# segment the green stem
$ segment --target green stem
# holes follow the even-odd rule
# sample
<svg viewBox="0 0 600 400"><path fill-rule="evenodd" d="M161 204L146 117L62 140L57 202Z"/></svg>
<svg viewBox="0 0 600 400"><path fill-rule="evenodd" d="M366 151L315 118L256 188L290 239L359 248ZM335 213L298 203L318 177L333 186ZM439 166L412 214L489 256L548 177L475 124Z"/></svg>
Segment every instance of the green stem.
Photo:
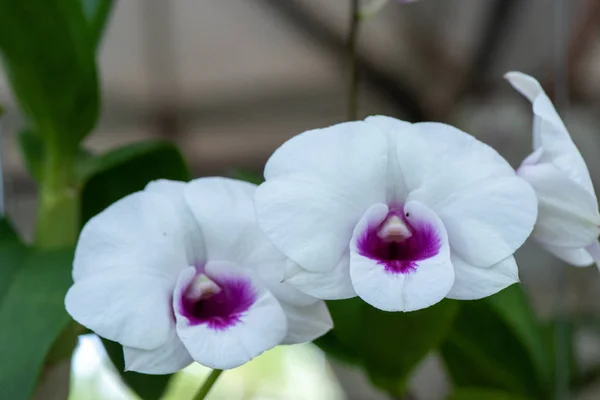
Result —
<svg viewBox="0 0 600 400"><path fill-rule="evenodd" d="M356 120L358 111L358 82L357 59L357 52L358 36L360 24L360 0L351 0L351 8L350 23L347 41L349 72L349 82L348 105L348 120Z"/></svg>
<svg viewBox="0 0 600 400"><path fill-rule="evenodd" d="M74 246L77 240L79 229L80 194L74 183L74 158L70 156L71 152L66 149L51 145L45 148L43 160L43 173L39 189L37 222L35 234L35 247L42 249L56 249ZM47 356L45 365L34 398L39 399L65 399L68 392L69 380L68 368L63 365L69 360L77 342L79 332L79 325L72 321L55 340Z"/></svg>
<svg viewBox="0 0 600 400"><path fill-rule="evenodd" d="M213 369L210 374L192 400L204 400L221 374L224 370L217 369Z"/></svg>
<svg viewBox="0 0 600 400"><path fill-rule="evenodd" d="M44 161L44 173L40 185L40 189L37 222L35 237L35 245L39 248L51 249L72 246L76 243L79 230L79 204L80 198L78 189L73 186L73 162L72 158L55 150L48 148Z"/></svg>
<svg viewBox="0 0 600 400"><path fill-rule="evenodd" d="M554 333L555 359L555 381L554 400L568 400L570 397L571 363L570 346L570 328L567 315L564 310L559 310L560 314L558 315Z"/></svg>

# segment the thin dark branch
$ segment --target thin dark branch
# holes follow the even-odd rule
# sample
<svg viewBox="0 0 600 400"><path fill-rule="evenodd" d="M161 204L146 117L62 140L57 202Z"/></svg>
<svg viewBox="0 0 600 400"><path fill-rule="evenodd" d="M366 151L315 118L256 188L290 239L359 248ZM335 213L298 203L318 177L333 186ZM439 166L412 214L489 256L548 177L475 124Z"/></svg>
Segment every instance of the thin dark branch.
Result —
<svg viewBox="0 0 600 400"><path fill-rule="evenodd" d="M597 36L600 26L600 1L596 0L588 0L583 3L580 14L580 17L574 27L569 48L569 56L567 72L568 75L569 87L573 89L577 89L576 80L579 76L580 69L579 67L584 59Z"/></svg>
<svg viewBox="0 0 600 400"><path fill-rule="evenodd" d="M323 21L307 6L296 0L254 0L266 6L288 22L306 37L318 45L326 49L344 65L347 59L346 44L343 37L330 28L330 24ZM407 84L388 73L367 57L357 54L357 67L360 71L363 84L370 86L398 108L398 111L411 121L420 121L428 119L428 114L421 105L421 100Z"/></svg>
<svg viewBox="0 0 600 400"><path fill-rule="evenodd" d="M524 3L522 0L496 0L489 9L484 26L483 31L480 35L481 39L475 52L471 63L465 75L462 86L458 92L456 98L460 98L467 94L471 93L473 89L477 87L485 77L494 63L506 37L506 31L509 26L512 19L517 13L518 6Z"/></svg>
<svg viewBox="0 0 600 400"><path fill-rule="evenodd" d="M350 8L349 25L347 43L349 79L348 96L348 108L347 112L348 116L348 120L352 121L357 119L358 107L358 82L357 53L358 38L360 25L359 9L360 5L360 0L350 0Z"/></svg>
<svg viewBox="0 0 600 400"><path fill-rule="evenodd" d="M162 136L175 139L181 132L182 128L178 113L180 105L180 91L178 79L179 75L176 55L177 33L173 25L173 4L167 1L157 0L148 0L142 3L144 15L141 20L144 31L144 55L146 59L145 65L147 70L149 95L152 100L151 106L152 110L151 120L157 132Z"/></svg>

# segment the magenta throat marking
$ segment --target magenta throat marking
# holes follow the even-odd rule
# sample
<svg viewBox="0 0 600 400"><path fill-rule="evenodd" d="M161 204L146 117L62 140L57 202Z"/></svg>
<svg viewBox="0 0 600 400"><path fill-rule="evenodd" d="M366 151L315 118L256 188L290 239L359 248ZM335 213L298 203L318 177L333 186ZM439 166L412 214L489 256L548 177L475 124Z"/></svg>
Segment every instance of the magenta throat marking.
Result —
<svg viewBox="0 0 600 400"><path fill-rule="evenodd" d="M441 242L433 225L423 221L412 222L409 214L408 218L401 209L391 209L384 221L377 225L370 226L362 233L357 242L357 248L360 255L375 260L384 267L386 272L397 274L409 274L416 271L418 261L430 258L438 254L441 247ZM400 217L413 235L401 241L382 239L378 234L386 222L393 216Z"/></svg>
<svg viewBox="0 0 600 400"><path fill-rule="evenodd" d="M189 285L181 299L181 312L189 321L191 325L205 324L210 328L214 330L224 330L240 323L244 314L254 303L258 298L249 278L237 276L227 277L211 278L211 280L219 286L221 291L207 298L193 299L185 296L189 289Z"/></svg>

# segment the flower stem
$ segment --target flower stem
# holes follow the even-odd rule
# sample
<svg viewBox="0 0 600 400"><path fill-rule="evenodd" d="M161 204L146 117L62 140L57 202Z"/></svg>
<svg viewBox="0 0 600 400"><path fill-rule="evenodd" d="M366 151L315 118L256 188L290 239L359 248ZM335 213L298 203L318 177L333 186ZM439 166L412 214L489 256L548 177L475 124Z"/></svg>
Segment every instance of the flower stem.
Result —
<svg viewBox="0 0 600 400"><path fill-rule="evenodd" d="M69 247L76 243L79 231L80 191L73 186L74 157L57 149L47 147L43 166L44 170L40 188L38 207L37 223L35 235L35 247L49 249Z"/></svg>
<svg viewBox="0 0 600 400"><path fill-rule="evenodd" d="M217 369L213 369L212 371L196 394L193 400L204 400L221 374L224 370Z"/></svg>
<svg viewBox="0 0 600 400"><path fill-rule="evenodd" d="M359 0L351 0L351 8L350 23L347 40L347 44L349 73L348 111L348 120L356 120L358 109L358 84L357 57L357 50L358 36L360 24L360 12L359 8L360 4Z"/></svg>

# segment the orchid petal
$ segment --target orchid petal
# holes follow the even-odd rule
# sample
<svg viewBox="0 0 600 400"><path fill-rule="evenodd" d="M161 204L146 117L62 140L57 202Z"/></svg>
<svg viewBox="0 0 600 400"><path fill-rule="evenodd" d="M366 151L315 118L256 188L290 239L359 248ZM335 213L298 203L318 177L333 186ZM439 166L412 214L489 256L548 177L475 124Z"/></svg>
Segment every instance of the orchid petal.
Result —
<svg viewBox="0 0 600 400"><path fill-rule="evenodd" d="M282 342L282 344L293 344L310 342L323 335L333 328L333 322L326 305L324 301L320 301L308 306L296 306L288 304L282 302L281 305L287 317L288 330L287 335Z"/></svg>
<svg viewBox="0 0 600 400"><path fill-rule="evenodd" d="M439 203L433 208L442 220L447 231L452 251L468 262L477 266L486 267L497 263L512 255L524 242L531 234L537 215L537 200L534 192L530 185L521 178L513 176L486 180L453 193Z"/></svg>
<svg viewBox="0 0 600 400"><path fill-rule="evenodd" d="M249 268L255 271L262 282L276 298L298 305L308 305L314 303L316 299L301 292L289 284L283 283L286 261L286 257L270 243L256 224L253 200L256 189L256 185L241 181L223 178L201 178L191 182L186 189L186 200L196 220L199 221L207 238L206 243L209 259L234 261L245 268Z"/></svg>
<svg viewBox="0 0 600 400"><path fill-rule="evenodd" d="M293 271L290 275L285 278L285 282L293 286L302 292L319 299L332 300L346 299L356 297L356 293L350 277L349 268L350 253L348 252L338 263L333 270L325 272L315 272L304 270L290 260L287 267Z"/></svg>
<svg viewBox="0 0 600 400"><path fill-rule="evenodd" d="M515 283L519 283L518 268L515 259L511 256L504 260L489 267L477 267L466 262L457 255L452 255L452 262L455 272L455 280L454 285L446 297L461 300L475 300L490 296L498 292Z"/></svg>
<svg viewBox="0 0 600 400"><path fill-rule="evenodd" d="M551 163L543 163L531 166L524 166L519 169L518 174L532 185L538 197L539 207L539 216L534 231L534 238L544 245L568 248L582 248L596 240L600 232L600 216L595 196L590 195L584 188L570 179L564 173Z"/></svg>
<svg viewBox="0 0 600 400"><path fill-rule="evenodd" d="M169 289L169 282L159 275L139 274L123 271L116 273L97 274L80 279L70 288L66 296L65 305L68 312L76 321L95 332L101 336L124 345L147 350L156 349L167 341L171 327L174 325L170 303L171 293Z"/></svg>
<svg viewBox="0 0 600 400"><path fill-rule="evenodd" d="M255 200L258 223L270 241L289 258L306 270L317 272L332 270L347 253L353 227L367 208L375 202L385 201L388 148L386 136L376 128L363 122L352 122L306 132L291 139L282 145L270 158L265 169L266 182L257 189Z"/></svg>
<svg viewBox="0 0 600 400"><path fill-rule="evenodd" d="M161 179L148 183L144 190L145 192L161 194L169 198L172 203L179 211L182 216L183 224L182 228L185 230L182 235L185 245L188 260L192 260L196 262L206 258L206 250L204 244L204 240L201 229L188 206L184 197L185 189L189 184L184 182Z"/></svg>
<svg viewBox="0 0 600 400"><path fill-rule="evenodd" d="M252 249L251 239L256 235L262 235L256 224L252 200L257 186L247 182L227 178L215 177L194 179L186 187L184 193L186 202L203 232L208 260L227 260L241 263L245 260L246 253Z"/></svg>
<svg viewBox="0 0 600 400"><path fill-rule="evenodd" d="M169 374L177 372L194 362L189 353L177 335L175 327L173 325L169 338L165 344L153 350L146 350L124 346L123 349L125 365L125 371L133 371L146 374Z"/></svg>
<svg viewBox="0 0 600 400"><path fill-rule="evenodd" d="M417 200L436 210L437 205L456 192L471 188L486 180L507 177L514 177L515 173L510 164L492 148L468 134L452 126L439 123L418 123L396 134L396 145L397 155L406 184L410 192L409 199Z"/></svg>
<svg viewBox="0 0 600 400"><path fill-rule="evenodd" d="M188 259L186 246L184 222L186 215L172 203L168 197L158 193L137 192L118 201L88 221L81 232L76 249L73 267L73 275L75 282L82 278L95 274L106 273L120 274L126 271L135 271L140 274L162 275L174 287L179 272L193 261Z"/></svg>
<svg viewBox="0 0 600 400"><path fill-rule="evenodd" d="M454 282L454 271L450 258L450 249L447 235L442 222L436 214L424 205L412 200L404 206L404 212L409 215L408 219L416 235L421 230L425 236L422 245L428 248L427 254L410 260L403 260L405 268L395 270L388 268L386 263L363 251L361 242L370 228L382 224L388 213L387 206L380 204L371 207L356 226L351 244L350 274L356 292L363 300L377 308L387 311L412 311L428 307L442 300L449 292Z"/></svg>
<svg viewBox="0 0 600 400"><path fill-rule="evenodd" d="M228 369L237 367L281 343L287 333L287 324L286 317L278 301L255 279L251 276L250 271L225 262L209 262L205 268L206 274L213 279L224 281L232 279L245 279L249 288L253 293L253 301L249 308L241 313L233 316L236 320L216 326L209 323L196 323L185 314L181 300L187 288L191 283L197 272L195 268L189 268L183 271L179 279L174 293L173 302L177 324L177 333L194 360L207 367L221 369Z"/></svg>
<svg viewBox="0 0 600 400"><path fill-rule="evenodd" d="M540 162L551 162L572 180L580 185L595 197L593 185L586 165L579 151L573 142L564 124L550 100L537 80L530 76L519 72L509 72L505 76L511 85L532 103L534 115L534 149L543 148L544 152Z"/></svg>
<svg viewBox="0 0 600 400"><path fill-rule="evenodd" d="M571 265L579 267L586 267L592 265L595 261L585 248L575 248L577 249L553 246L541 244L544 249L557 257L562 260Z"/></svg>

